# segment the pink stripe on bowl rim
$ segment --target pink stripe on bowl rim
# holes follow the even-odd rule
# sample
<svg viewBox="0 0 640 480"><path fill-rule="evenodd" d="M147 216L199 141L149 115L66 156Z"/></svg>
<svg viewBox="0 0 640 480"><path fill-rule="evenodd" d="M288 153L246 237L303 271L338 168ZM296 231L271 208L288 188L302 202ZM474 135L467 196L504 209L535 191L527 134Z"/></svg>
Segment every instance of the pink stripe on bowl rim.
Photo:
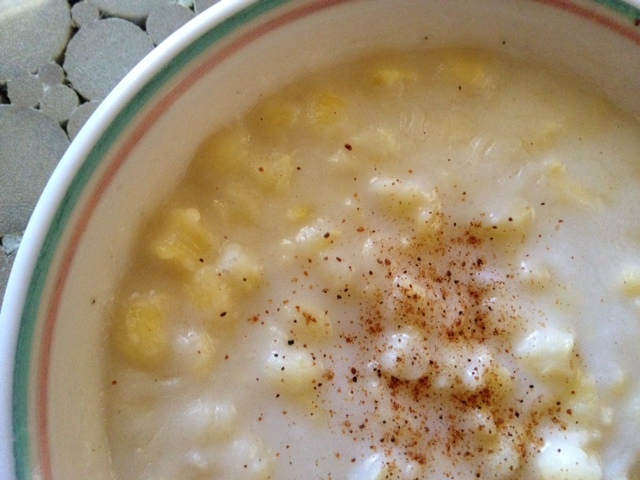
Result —
<svg viewBox="0 0 640 480"><path fill-rule="evenodd" d="M612 31L626 38L639 45L640 45L640 30L631 28L631 25L625 25L617 21L612 18L587 7L578 4L574 1L570 0L533 0L539 3L549 5L579 16L591 21ZM604 8L609 8L611 12L618 12L615 6L622 3L616 0L593 0L597 4L602 4ZM640 11L638 11L638 16L634 18L633 24L636 28L640 26Z"/></svg>

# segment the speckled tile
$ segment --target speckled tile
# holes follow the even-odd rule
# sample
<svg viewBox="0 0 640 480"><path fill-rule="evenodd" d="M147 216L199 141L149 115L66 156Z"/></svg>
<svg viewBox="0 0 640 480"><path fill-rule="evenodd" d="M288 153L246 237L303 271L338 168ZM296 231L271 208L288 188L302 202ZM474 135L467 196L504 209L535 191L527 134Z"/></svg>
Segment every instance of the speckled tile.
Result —
<svg viewBox="0 0 640 480"><path fill-rule="evenodd" d="M21 0L0 0L0 299L2 297L20 239L35 205L48 179L70 143L103 99L134 65L175 30L217 1L210 0L39 0L35 3Z"/></svg>

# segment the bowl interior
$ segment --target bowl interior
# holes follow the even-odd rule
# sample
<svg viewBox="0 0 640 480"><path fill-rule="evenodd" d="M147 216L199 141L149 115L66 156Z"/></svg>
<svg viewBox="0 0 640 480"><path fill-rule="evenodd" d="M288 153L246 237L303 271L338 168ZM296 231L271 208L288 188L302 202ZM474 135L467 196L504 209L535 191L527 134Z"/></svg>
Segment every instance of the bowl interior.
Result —
<svg viewBox="0 0 640 480"><path fill-rule="evenodd" d="M5 303L15 304L5 310L1 325L21 321L14 376L12 432L15 436L15 462L18 478L111 478L103 406L106 318L115 285L131 256L137 228L179 180L199 143L214 129L247 110L260 96L304 73L376 50L414 46L473 46L540 61L587 79L633 115L640 116L640 29L633 24L640 11L621 2L463 0L454 2L406 2L398 0L316 0L298 1L268 0L260 2L221 2L181 30L120 85L74 143L42 200L26 235L34 238L21 249L15 270L34 270L28 288L26 275L12 279Z"/></svg>

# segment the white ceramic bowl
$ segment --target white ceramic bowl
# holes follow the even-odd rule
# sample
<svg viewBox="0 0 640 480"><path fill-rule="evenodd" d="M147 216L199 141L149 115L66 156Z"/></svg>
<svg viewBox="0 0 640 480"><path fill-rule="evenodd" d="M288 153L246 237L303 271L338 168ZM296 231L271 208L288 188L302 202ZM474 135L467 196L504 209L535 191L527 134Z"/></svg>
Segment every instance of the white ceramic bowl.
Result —
<svg viewBox="0 0 640 480"><path fill-rule="evenodd" d="M150 210L179 179L199 142L213 129L246 110L261 94L280 86L301 73L381 47L412 45L471 45L536 59L584 77L633 114L640 117L640 4L613 0L299 0L221 1L181 29L137 66L103 103L73 143L48 184L26 232L9 283L0 320L0 477L7 479L112 479L103 412L103 366L105 359L105 309L124 265L129 260L135 230Z"/></svg>

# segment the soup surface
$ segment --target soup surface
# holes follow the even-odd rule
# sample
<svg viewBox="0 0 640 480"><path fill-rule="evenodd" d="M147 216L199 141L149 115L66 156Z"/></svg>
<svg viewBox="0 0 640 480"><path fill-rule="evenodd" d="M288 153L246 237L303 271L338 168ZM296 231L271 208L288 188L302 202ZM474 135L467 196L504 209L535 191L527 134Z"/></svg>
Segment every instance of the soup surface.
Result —
<svg viewBox="0 0 640 480"><path fill-rule="evenodd" d="M475 479L638 479L640 388L637 377L640 309L640 125L604 100L566 77L484 52L444 49L378 55L309 76L263 100L237 122L211 135L199 149L184 179L143 228L131 268L124 277L115 302L107 378L108 430L117 479Z"/></svg>

